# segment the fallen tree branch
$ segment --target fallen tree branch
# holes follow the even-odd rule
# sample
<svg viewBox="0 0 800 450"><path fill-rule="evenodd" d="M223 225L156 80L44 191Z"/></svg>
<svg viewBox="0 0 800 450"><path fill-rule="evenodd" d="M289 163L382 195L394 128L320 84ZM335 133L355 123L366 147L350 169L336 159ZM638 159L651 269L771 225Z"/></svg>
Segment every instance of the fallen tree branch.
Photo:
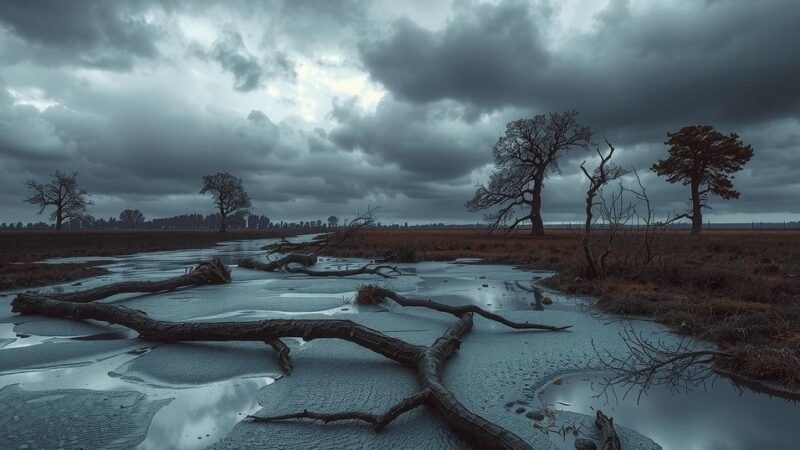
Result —
<svg viewBox="0 0 800 450"><path fill-rule="evenodd" d="M293 242L283 239L280 242L262 247L262 250L269 250L271 254L278 253L296 252L306 250L310 251L310 254L314 255L318 254L327 247L335 247L340 245L350 238L360 230L374 224L374 214L378 207L367 207L365 210L357 214L348 224L344 229L319 235L308 242Z"/></svg>
<svg viewBox="0 0 800 450"><path fill-rule="evenodd" d="M126 293L152 293L169 291L185 287L212 284L222 284L231 282L230 272L220 259L216 258L210 262L203 262L196 265L186 274L160 281L130 281L115 283L86 290L60 294L47 294L47 297L65 302L88 303L115 295ZM27 292L21 293L17 297L37 296L41 294Z"/></svg>
<svg viewBox="0 0 800 450"><path fill-rule="evenodd" d="M317 263L317 257L314 255L308 255L292 253L284 256L274 261L270 261L265 263L257 261L251 258L243 258L238 261L238 265L242 268L259 270L269 272L280 270L282 270L291 264L299 264L303 266L309 266Z"/></svg>
<svg viewBox="0 0 800 450"><path fill-rule="evenodd" d="M595 426L600 430L602 438L601 450L621 450L622 448L619 437L613 425L613 419L607 416L599 409L596 414Z"/></svg>
<svg viewBox="0 0 800 450"><path fill-rule="evenodd" d="M479 315L487 319L497 322L514 329L561 331L571 328L571 326L556 326L544 325L526 322L523 323L511 321L501 316L485 310L475 305L452 306L431 301L432 300L420 300L408 299L393 291L374 285L368 285L362 287L359 291L359 295L372 299L388 298L405 307L422 307L450 314L459 317L466 313L471 313Z"/></svg>
<svg viewBox="0 0 800 450"><path fill-rule="evenodd" d="M251 420L266 422L296 418L316 418L325 421L352 419L368 421L379 430L399 415L424 403L434 407L448 427L468 443L476 448L499 449L532 449L530 445L513 433L468 410L445 385L442 375L445 361L458 350L462 338L473 326L473 312L513 328L559 330L568 328L516 323L474 307L452 307L429 301L410 300L384 289L380 293L404 306L424 307L454 315L458 319L429 347L415 345L347 320L338 319L316 320L273 319L249 322L171 322L152 319L142 312L116 305L103 303L70 303L36 295L16 298L12 303L12 312L24 314L36 314L53 317L67 317L78 320L89 319L122 325L138 332L141 338L169 342L198 341L252 341L265 342L273 348L284 371L290 371L289 348L279 339L285 337L299 337L305 340L322 339L339 339L351 342L415 370L421 389L420 393L407 399L380 416L354 412L336 413L299 413Z"/></svg>
<svg viewBox="0 0 800 450"><path fill-rule="evenodd" d="M282 270L288 273L301 274L318 277L331 277L335 276L340 277L368 274L378 275L385 278L391 278L391 273L400 273L396 266L384 265L372 266L370 263L356 269L334 270L327 271L311 269L306 267L317 263L317 257L314 255L306 255L293 253L276 260L265 263L260 262L250 258L246 258L239 260L238 265L242 268L252 269L270 272Z"/></svg>
<svg viewBox="0 0 800 450"><path fill-rule="evenodd" d="M280 415L268 416L260 416L248 415L247 417L254 422L267 423L278 421L294 419L309 419L321 421L324 423L347 420L354 420L366 422L372 424L375 430L379 431L389 424L400 415L424 404L429 400L431 392L427 389L407 397L396 404L382 414L377 415L359 411L350 411L331 413L314 412L306 410L300 412Z"/></svg>

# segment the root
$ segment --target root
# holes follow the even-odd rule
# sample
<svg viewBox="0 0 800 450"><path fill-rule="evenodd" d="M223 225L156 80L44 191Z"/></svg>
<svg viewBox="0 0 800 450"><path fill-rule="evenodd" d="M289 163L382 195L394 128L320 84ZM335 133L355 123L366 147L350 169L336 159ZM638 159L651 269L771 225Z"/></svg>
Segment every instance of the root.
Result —
<svg viewBox="0 0 800 450"><path fill-rule="evenodd" d="M404 413L412 410L428 402L431 394L430 390L424 390L408 397L399 402L382 414L377 415L359 411L348 411L333 413L328 413L316 412L305 410L301 412L280 415L268 416L258 416L248 415L247 417L254 422L263 423L268 423L285 420L300 419L310 419L320 421L326 423L338 421L353 420L366 422L372 424L375 431L380 431L395 419Z"/></svg>
<svg viewBox="0 0 800 450"><path fill-rule="evenodd" d="M220 259L216 258L210 262L203 262L196 265L189 273L161 281L135 281L115 283L86 290L62 294L46 294L49 298L65 302L88 303L122 293L152 293L169 291L185 287L212 284L222 284L231 282L230 272ZM34 297L40 296L40 294L27 292L19 294L17 298Z"/></svg>

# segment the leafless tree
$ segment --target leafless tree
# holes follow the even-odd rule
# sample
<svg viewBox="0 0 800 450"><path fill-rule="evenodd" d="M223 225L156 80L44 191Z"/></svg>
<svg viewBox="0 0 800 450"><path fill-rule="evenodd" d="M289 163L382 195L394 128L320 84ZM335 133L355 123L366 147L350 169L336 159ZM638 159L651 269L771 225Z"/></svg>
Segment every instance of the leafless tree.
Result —
<svg viewBox="0 0 800 450"><path fill-rule="evenodd" d="M203 176L203 187L199 194L210 194L214 199L215 203L220 215L220 232L224 232L229 216L248 212L252 205L251 199L248 193L244 190L241 178L232 175L228 173L219 172L212 175Z"/></svg>
<svg viewBox="0 0 800 450"><path fill-rule="evenodd" d="M586 216L585 223L584 235L582 243L587 264L586 275L590 279L605 275L605 269L604 265L599 264L592 251L591 234L594 223L593 209L600 204L594 200L602 187L608 183L619 178L627 172L620 167L609 164L615 150L611 142L605 141L609 148L607 155L605 155L598 149L596 149L597 153L600 158L600 162L597 168L590 174L585 167L585 161L581 164L580 168L589 181L589 187L586 194L585 209Z"/></svg>
<svg viewBox="0 0 800 450"><path fill-rule="evenodd" d="M133 210L127 209L120 213L119 220L124 224L133 229L143 224L145 220L144 215L137 209Z"/></svg>
<svg viewBox="0 0 800 450"><path fill-rule="evenodd" d="M592 135L591 128L578 124L576 110L563 113L553 113L512 121L507 124L505 133L493 147L494 169L487 184L482 184L478 186L474 196L466 205L468 210L472 212L500 208L485 215L493 229L510 221L509 231L526 221L531 221L531 233L535 235L544 235L544 229L541 211L544 184L549 175L560 172L558 161L562 154L574 148L588 148Z"/></svg>
<svg viewBox="0 0 800 450"><path fill-rule="evenodd" d="M49 182L42 184L30 179L24 185L34 193L24 201L39 206L39 215L50 206L55 208L50 217L56 223L56 229L61 229L64 220L75 219L80 219L86 215L86 207L92 203L88 200L88 192L78 186L77 180L78 172L74 172L70 175L56 171L52 176Z"/></svg>

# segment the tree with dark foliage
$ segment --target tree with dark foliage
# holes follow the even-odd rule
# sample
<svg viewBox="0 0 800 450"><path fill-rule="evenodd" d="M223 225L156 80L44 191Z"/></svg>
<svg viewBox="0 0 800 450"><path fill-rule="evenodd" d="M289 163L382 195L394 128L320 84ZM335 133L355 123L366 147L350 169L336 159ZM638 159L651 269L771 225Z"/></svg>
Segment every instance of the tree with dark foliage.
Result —
<svg viewBox="0 0 800 450"><path fill-rule="evenodd" d="M691 190L692 212L680 215L692 220L692 233L699 233L702 228L702 209L708 207L707 198L710 193L724 199L739 199L740 193L733 188L733 173L740 171L753 155L753 151L750 145L744 145L735 132L726 136L707 125L702 126L686 126L676 133L668 133L668 140L664 143L670 146L668 159L660 160L650 168L660 176L666 176L669 183L680 182L684 185L689 185Z"/></svg>
<svg viewBox="0 0 800 450"><path fill-rule="evenodd" d="M24 201L39 206L39 214L51 206L55 208L49 219L55 221L57 231L61 229L63 221L71 219L80 219L86 215L86 207L92 203L88 200L88 192L84 189L79 188L77 181L78 171L70 175L56 171L47 184L40 184L33 180L28 180L24 185L34 193Z"/></svg>
<svg viewBox="0 0 800 450"><path fill-rule="evenodd" d="M203 187L199 194L210 194L213 198L220 215L220 231L224 233L229 216L241 215L248 212L252 204L249 194L244 190L241 179L228 173L219 172L212 175L203 176Z"/></svg>
<svg viewBox="0 0 800 450"><path fill-rule="evenodd" d="M339 221L338 217L334 216L330 216L329 218L328 216L327 223L329 228L334 228L338 225Z"/></svg>
<svg viewBox="0 0 800 450"><path fill-rule="evenodd" d="M135 228L144 224L145 219L143 214L137 209L136 210L126 209L119 214L119 219L122 223L130 228Z"/></svg>
<svg viewBox="0 0 800 450"><path fill-rule="evenodd" d="M512 220L509 231L526 221L531 221L531 234L536 235L545 235L541 212L542 201L541 196L545 181L552 173L560 173L558 161L564 152L576 148L587 149L591 142L592 133L589 127L580 125L577 120L578 113L574 110L563 113L553 113L512 121L507 124L505 133L493 147L494 169L487 184L478 185L474 198L465 204L470 211L476 211L499 208L496 212L488 213L486 217L493 229Z"/></svg>

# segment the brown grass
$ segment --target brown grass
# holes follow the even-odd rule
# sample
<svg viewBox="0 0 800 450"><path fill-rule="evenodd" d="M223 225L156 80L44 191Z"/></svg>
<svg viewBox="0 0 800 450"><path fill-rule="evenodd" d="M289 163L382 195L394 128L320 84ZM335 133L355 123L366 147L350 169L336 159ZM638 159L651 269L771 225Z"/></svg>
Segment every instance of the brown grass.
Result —
<svg viewBox="0 0 800 450"><path fill-rule="evenodd" d="M800 231L710 231L696 237L681 231L663 235L660 258L643 272L621 264L612 274L602 280L588 280L582 277L585 266L578 232L551 231L544 238L534 238L523 233L514 235L494 234L469 230L369 230L360 233L342 246L327 251L331 255L378 258L397 248L415 247L415 257L420 260L450 260L460 257L477 257L488 263L502 263L554 270L558 274L544 281L547 286L572 293L598 296L600 308L616 314L649 316L669 325L679 332L715 342L737 357L725 362L725 368L747 377L783 382L796 387L800 386Z"/></svg>

